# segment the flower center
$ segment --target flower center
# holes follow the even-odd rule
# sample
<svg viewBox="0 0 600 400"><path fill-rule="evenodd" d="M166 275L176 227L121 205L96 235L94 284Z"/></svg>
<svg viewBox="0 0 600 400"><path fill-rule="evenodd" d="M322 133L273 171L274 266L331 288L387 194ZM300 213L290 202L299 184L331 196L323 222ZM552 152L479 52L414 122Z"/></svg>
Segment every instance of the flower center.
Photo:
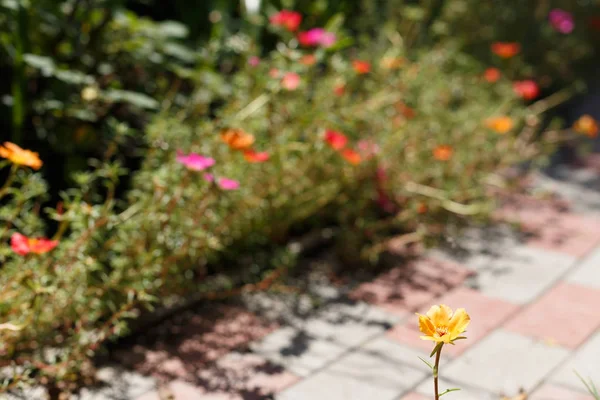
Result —
<svg viewBox="0 0 600 400"><path fill-rule="evenodd" d="M436 327L436 332L439 337L441 337L448 333L448 328L443 326L441 327Z"/></svg>

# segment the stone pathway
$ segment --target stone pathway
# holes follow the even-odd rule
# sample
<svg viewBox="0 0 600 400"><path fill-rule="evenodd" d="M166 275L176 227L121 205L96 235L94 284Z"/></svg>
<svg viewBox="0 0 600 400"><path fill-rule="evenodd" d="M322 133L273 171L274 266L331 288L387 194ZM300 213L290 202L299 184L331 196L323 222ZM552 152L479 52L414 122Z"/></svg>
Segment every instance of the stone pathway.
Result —
<svg viewBox="0 0 600 400"><path fill-rule="evenodd" d="M420 340L415 311L424 312L433 304L446 303L452 308L465 307L472 318L466 339L444 349L441 366L441 388L462 388L444 396L444 400L499 400L501 392L514 397L522 387L533 400L591 400L574 371L600 385L600 238L600 194L587 184L600 176L594 164L578 170L563 170L559 176L537 178L538 184L560 193L574 205L569 212L554 203L521 196L507 203L496 215L499 220L521 223L523 233L516 233L503 223L491 228L472 228L446 247L432 250L415 260L397 265L374 279L357 285L317 285L311 289L323 306L314 311L310 297L284 296L260 294L246 296L244 305L208 305L204 312L179 315L169 326L159 326L147 333L130 350L119 354L120 366L103 368L99 375L107 387L84 390L76 399L167 400L217 399L344 400L423 400L433 398L430 371L417 357L427 358L433 344Z"/></svg>

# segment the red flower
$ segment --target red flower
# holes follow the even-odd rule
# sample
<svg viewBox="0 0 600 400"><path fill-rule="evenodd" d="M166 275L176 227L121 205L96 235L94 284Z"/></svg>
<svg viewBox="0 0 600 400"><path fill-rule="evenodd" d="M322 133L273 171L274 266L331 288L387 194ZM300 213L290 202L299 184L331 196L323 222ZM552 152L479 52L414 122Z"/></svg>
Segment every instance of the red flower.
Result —
<svg viewBox="0 0 600 400"><path fill-rule="evenodd" d="M270 22L272 25L285 27L288 31L292 32L297 30L302 21L302 15L298 12L287 10L282 10L275 14L270 17Z"/></svg>
<svg viewBox="0 0 600 400"><path fill-rule="evenodd" d="M496 82L500 79L501 75L501 73L499 69L491 67L491 68L486 69L484 73L484 79L489 82L492 83Z"/></svg>
<svg viewBox="0 0 600 400"><path fill-rule="evenodd" d="M264 162L269 160L270 156L268 152L256 152L255 150L251 149L250 150L246 150L244 153L244 157L248 162L253 163L259 163Z"/></svg>
<svg viewBox="0 0 600 400"><path fill-rule="evenodd" d="M447 161L451 159L453 154L453 149L451 146L447 145L441 145L436 147L433 151L434 158L440 161Z"/></svg>
<svg viewBox="0 0 600 400"><path fill-rule="evenodd" d="M60 243L56 240L51 240L44 238L29 238L19 233L14 233L11 237L11 248L16 254L24 256L30 253L41 254L46 253L50 251L56 247Z"/></svg>
<svg viewBox="0 0 600 400"><path fill-rule="evenodd" d="M531 80L524 80L520 81L514 82L513 87L514 91L525 100L532 100L538 97L540 93L539 87L535 81Z"/></svg>
<svg viewBox="0 0 600 400"><path fill-rule="evenodd" d="M340 96L342 96L345 92L345 84L337 84L334 88L334 94L339 97Z"/></svg>
<svg viewBox="0 0 600 400"><path fill-rule="evenodd" d="M306 66L312 66L316 64L317 60L316 56L313 54L307 54L303 56L302 57L300 60L301 63Z"/></svg>
<svg viewBox="0 0 600 400"><path fill-rule="evenodd" d="M354 165L359 165L362 160L361 156L359 153L352 149L343 149L341 153L342 157L351 164Z"/></svg>
<svg viewBox="0 0 600 400"><path fill-rule="evenodd" d="M360 75L369 73L371 69L371 66L369 62L358 60L356 60L352 62L353 67L356 73Z"/></svg>
<svg viewBox="0 0 600 400"><path fill-rule="evenodd" d="M491 45L491 49L493 53L494 53L502 58L511 58L520 52L521 48L520 44L515 42L496 42Z"/></svg>
<svg viewBox="0 0 600 400"><path fill-rule="evenodd" d="M339 132L331 130L327 130L325 133L325 141L335 150L339 150L343 149L346 145L348 141L347 137L343 134Z"/></svg>

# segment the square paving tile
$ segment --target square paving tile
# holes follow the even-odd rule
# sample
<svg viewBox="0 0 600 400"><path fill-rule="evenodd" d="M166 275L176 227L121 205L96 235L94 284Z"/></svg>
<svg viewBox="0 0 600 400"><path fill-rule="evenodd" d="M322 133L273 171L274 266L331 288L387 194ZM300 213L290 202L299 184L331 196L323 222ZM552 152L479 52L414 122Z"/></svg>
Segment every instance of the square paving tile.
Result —
<svg viewBox="0 0 600 400"><path fill-rule="evenodd" d="M431 400L431 396L429 396L429 397L415 392L411 392L401 397L399 400Z"/></svg>
<svg viewBox="0 0 600 400"><path fill-rule="evenodd" d="M472 385L493 393L498 393L523 387L526 391L530 391L540 383L549 372L565 361L569 354L568 350L557 346L551 347L526 337L514 333L498 330L486 337L458 358L446 366L441 366L440 370L441 376L461 385Z"/></svg>
<svg viewBox="0 0 600 400"><path fill-rule="evenodd" d="M363 302L355 302L351 301L346 303L336 303L330 304L304 320L298 320L294 323L295 327L302 330L314 338L321 339L347 347L356 346L373 336L381 333L390 328L401 319L398 316Z"/></svg>
<svg viewBox="0 0 600 400"><path fill-rule="evenodd" d="M426 376L427 372L409 366L403 363L402 359L404 356L401 352L389 351L395 344L387 342L378 342L374 344L368 344L360 349L348 354L323 370L282 392L277 398L281 400L362 400L366 399L393 400L402 395Z"/></svg>
<svg viewBox="0 0 600 400"><path fill-rule="evenodd" d="M585 390L584 385L573 371L577 371L583 378L587 380L591 379L600 391L600 375L599 362L598 358L600 354L600 331L598 331L585 343L581 346L569 360L555 373L551 377L552 382L564 385L580 391Z"/></svg>
<svg viewBox="0 0 600 400"><path fill-rule="evenodd" d="M157 382L153 378L136 373L136 372L124 370L123 368L117 366L115 367L105 367L98 370L97 377L102 386L95 388L85 388L77 395L72 398L76 400L111 400L134 399L154 390L157 386Z"/></svg>
<svg viewBox="0 0 600 400"><path fill-rule="evenodd" d="M571 272L567 278L569 282L600 289L600 247L592 252Z"/></svg>
<svg viewBox="0 0 600 400"><path fill-rule="evenodd" d="M474 290L467 288L459 288L438 299L435 304L445 304L454 309L465 308L471 317L471 321L467 329L467 340L458 341L455 346L445 346L443 354L455 357L461 354L476 343L494 329L502 324L508 317L516 312L519 307L514 304L501 300L488 297ZM432 342L420 340L421 333L418 326L418 320L415 316L406 322L395 327L387 333L388 337L401 343L424 350L429 354L432 348ZM428 306L419 311L424 314L428 311Z"/></svg>
<svg viewBox="0 0 600 400"><path fill-rule="evenodd" d="M473 272L468 269L455 263L430 257L426 257L396 267L381 275L371 282L362 284L350 294L351 298L365 301L379 306L388 311L403 317L429 303L438 296L461 284Z"/></svg>
<svg viewBox="0 0 600 400"><path fill-rule="evenodd" d="M559 210L555 207L547 206L537 200L525 206L507 205L500 210L498 214L509 221L519 221L522 227L530 236L528 244L537 247L567 254L577 257L582 257L590 251L600 243L600 218L592 216L582 216Z"/></svg>
<svg viewBox="0 0 600 400"><path fill-rule="evenodd" d="M592 396L581 392L577 392L557 385L545 384L534 392L530 397L530 400L594 400Z"/></svg>
<svg viewBox="0 0 600 400"><path fill-rule="evenodd" d="M267 336L261 341L251 344L251 348L253 351L276 364L280 364L290 371L298 376L304 377L323 367L339 357L349 348L336 342L323 339L318 339L310 336L304 331L289 327L284 327Z"/></svg>
<svg viewBox="0 0 600 400"><path fill-rule="evenodd" d="M449 400L447 399L456 400L498 400L497 394L493 394L480 389L477 389L459 384L445 379L439 379L438 386L439 392L441 393L447 389L456 388L460 389L459 391L455 391L444 394L440 399ZM423 395L428 400L433 399L434 393L433 379L428 379L419 385L416 390L419 394Z"/></svg>
<svg viewBox="0 0 600 400"><path fill-rule="evenodd" d="M586 340L600 325L600 313L597 308L600 303L600 290L569 283L561 282L528 307L524 309L504 326L506 330L559 345L567 348L574 349Z"/></svg>
<svg viewBox="0 0 600 400"><path fill-rule="evenodd" d="M475 275L467 280L467 286L480 291L485 295L517 304L525 304L533 300L550 287L570 268L575 265L576 259L571 256L527 246L519 246L500 256L477 255L465 261L466 265L476 271Z"/></svg>

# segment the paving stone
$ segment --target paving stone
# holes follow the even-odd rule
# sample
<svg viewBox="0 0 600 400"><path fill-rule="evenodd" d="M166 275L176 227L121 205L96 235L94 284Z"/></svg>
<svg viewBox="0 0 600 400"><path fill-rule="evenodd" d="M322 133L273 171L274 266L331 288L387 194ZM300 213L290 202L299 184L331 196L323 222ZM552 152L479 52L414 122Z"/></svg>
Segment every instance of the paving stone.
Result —
<svg viewBox="0 0 600 400"><path fill-rule="evenodd" d="M283 327L267 336L261 341L251 344L251 349L258 354L275 363L283 366L294 374L303 377L323 367L343 354L347 349L347 347L333 341L322 339L313 338L303 331L290 327Z"/></svg>
<svg viewBox="0 0 600 400"><path fill-rule="evenodd" d="M443 395L442 399L447 400L498 400L497 394L493 394L480 389L477 389L467 386L448 380L440 378L438 384L439 392L441 393L447 389L455 388L459 388L459 391L450 392ZM417 387L416 391L428 400L434 398L434 391L433 380L432 378L425 381ZM441 374L442 373L443 364L440 368Z"/></svg>
<svg viewBox="0 0 600 400"><path fill-rule="evenodd" d="M567 279L569 282L600 289L600 247L592 252L568 275Z"/></svg>
<svg viewBox="0 0 600 400"><path fill-rule="evenodd" d="M534 392L529 398L531 400L594 400L592 396L584 393L571 390L557 385L545 384Z"/></svg>
<svg viewBox="0 0 600 400"><path fill-rule="evenodd" d="M514 304L501 300L488 297L474 290L467 288L458 288L437 300L435 304L445 304L454 309L465 308L471 317L471 321L467 329L466 335L469 339L456 342L456 346L445 346L443 354L447 356L455 357L461 354L476 343L494 329L502 324L508 317L516 312L519 307ZM395 327L387 333L388 337L400 343L424 350L429 354L432 348L432 342L421 340L417 317L415 316L406 322ZM429 306L420 309L420 313L425 314L429 308Z"/></svg>
<svg viewBox="0 0 600 400"><path fill-rule="evenodd" d="M584 344L580 347L570 359L557 371L553 374L550 380L554 383L561 384L572 388L576 390L585 390L584 385L573 371L577 371L583 378L587 380L591 379L600 390L600 370L598 367L598 356L600 353L600 331L598 331Z"/></svg>
<svg viewBox="0 0 600 400"><path fill-rule="evenodd" d="M373 336L383 332L391 327L401 319L397 316L362 302L351 303L337 303L331 304L318 312L314 316L296 322L295 327L301 329L309 335L316 338L326 340L343 346L350 347L358 345Z"/></svg>
<svg viewBox="0 0 600 400"><path fill-rule="evenodd" d="M576 259L568 255L526 246L519 246L499 257L483 255L476 255L464 261L466 265L476 271L476 274L467 280L466 285L479 291L484 295L517 304L524 304L530 302L552 286L568 269L575 265Z"/></svg>
<svg viewBox="0 0 600 400"><path fill-rule="evenodd" d="M572 211L582 213L600 215L600 183L598 171L591 168L582 168L578 169L570 168L560 168L553 171L552 176L541 174L537 174L535 178L535 183L537 187L556 193L570 202Z"/></svg>
<svg viewBox="0 0 600 400"><path fill-rule="evenodd" d="M0 399L7 400L47 400L47 393L45 389L41 387L28 387L22 389L16 390L10 393L6 393L1 395Z"/></svg>
<svg viewBox="0 0 600 400"><path fill-rule="evenodd" d="M411 392L401 397L399 400L431 400L431 396L426 396L415 392Z"/></svg>
<svg viewBox="0 0 600 400"><path fill-rule="evenodd" d="M97 371L97 378L102 385L97 388L84 388L78 395L74 396L74 400L128 400L135 399L155 389L158 383L152 378L135 372L125 370L119 367L104 367Z"/></svg>
<svg viewBox="0 0 600 400"><path fill-rule="evenodd" d="M424 305L430 303L433 299L449 290L462 284L472 271L462 266L452 262L431 257L425 257L396 267L381 275L371 282L362 284L350 294L351 298L369 302L378 306L401 317L409 315Z"/></svg>
<svg viewBox="0 0 600 400"><path fill-rule="evenodd" d="M428 372L406 365L403 361L404 355L396 350L393 343L379 341L367 345L345 356L323 370L282 392L277 398L281 400L309 399L314 400L362 400L367 399L390 400L396 399L426 376ZM395 351L390 351L391 347Z"/></svg>
<svg viewBox="0 0 600 400"><path fill-rule="evenodd" d="M200 370L231 351L246 349L250 342L260 339L277 328L278 324L252 314L241 307L216 304L212 309L185 313L157 326L136 340L136 344L127 349L116 354L116 358L125 366L135 368L138 372L155 377L160 380L183 379L195 379L196 370Z"/></svg>
<svg viewBox="0 0 600 400"><path fill-rule="evenodd" d="M569 354L568 350L557 346L552 347L514 333L498 330L489 335L447 366L442 366L440 370L443 377L463 385L473 385L492 393L515 392L519 387L523 387L526 391L530 391L540 383L547 374L563 362Z"/></svg>
<svg viewBox="0 0 600 400"><path fill-rule="evenodd" d="M520 222L521 226L530 236L527 241L529 245L544 249L571 255L578 258L583 257L600 243L600 218L591 216L584 216L562 211L535 200L525 207L511 204L505 206L497 213L499 217L512 221Z"/></svg>
<svg viewBox="0 0 600 400"><path fill-rule="evenodd" d="M524 309L504 326L506 330L573 349L577 347L587 339L600 325L600 314L597 309L600 302L600 290L584 287L579 285L561 282L528 307Z"/></svg>

